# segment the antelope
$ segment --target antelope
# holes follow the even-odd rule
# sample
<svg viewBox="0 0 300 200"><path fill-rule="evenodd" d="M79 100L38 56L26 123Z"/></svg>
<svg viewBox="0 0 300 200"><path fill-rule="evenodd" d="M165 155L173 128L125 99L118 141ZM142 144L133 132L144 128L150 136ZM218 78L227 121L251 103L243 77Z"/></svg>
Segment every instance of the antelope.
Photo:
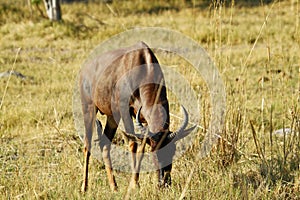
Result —
<svg viewBox="0 0 300 200"><path fill-rule="evenodd" d="M119 122L123 121L125 131L123 132L129 141L129 149L132 154L132 176L130 184L134 187L139 187L138 183L140 166L146 144L149 144L151 150L157 156L154 160L158 178L158 186L162 187L171 185L171 178L172 160L176 150L175 142L189 134L194 127L187 129L188 121L188 113L182 105L184 117L183 122L178 130L173 132L169 130L170 119L169 112L169 106L164 78L162 71L157 59L151 49L143 42L139 42L133 46L112 51L103 54L82 67L79 80L80 94L84 119L85 132L84 141L84 167L83 182L81 190L86 192L88 184L88 169L91 147L92 136L95 122L101 135L100 142L100 147L110 187L112 191L117 191L117 186L113 172L110 153L111 142L115 135ZM106 123L102 134L101 123L96 117L97 111L106 116ZM133 118L136 118L137 127L140 133L135 133ZM143 126L144 122L148 126Z"/></svg>

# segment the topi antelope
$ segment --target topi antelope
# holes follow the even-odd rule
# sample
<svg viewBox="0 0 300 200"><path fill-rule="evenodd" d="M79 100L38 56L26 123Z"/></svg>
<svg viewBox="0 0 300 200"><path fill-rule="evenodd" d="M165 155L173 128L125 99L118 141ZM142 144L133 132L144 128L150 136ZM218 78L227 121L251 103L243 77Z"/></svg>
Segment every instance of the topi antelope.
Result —
<svg viewBox="0 0 300 200"><path fill-rule="evenodd" d="M139 42L133 46L109 52L95 58L88 64L83 67L80 73L80 93L85 126L84 151L84 180L82 186L82 192L86 191L88 183L88 166L90 155L93 128L96 120L97 128L101 127L100 121L95 118L98 111L102 114L107 116L105 127L100 139L100 147L110 186L113 191L117 190L117 185L114 176L110 156L110 150L111 142L115 135L120 120L123 120L125 130L124 134L129 140L129 148L132 153L132 176L131 183L133 187L138 185L140 166L144 151L145 144L149 144L156 157L154 160L157 171L159 186L166 186L171 184L171 178L172 160L176 150L175 142L189 134L194 127L186 129L188 122L188 113L182 105L184 117L183 123L177 131L171 132L169 129L170 118L169 113L169 107L164 78L162 71L156 57L149 47L144 42ZM136 123L140 133L135 133L132 117L136 117ZM142 123L146 123L148 125L143 127Z"/></svg>

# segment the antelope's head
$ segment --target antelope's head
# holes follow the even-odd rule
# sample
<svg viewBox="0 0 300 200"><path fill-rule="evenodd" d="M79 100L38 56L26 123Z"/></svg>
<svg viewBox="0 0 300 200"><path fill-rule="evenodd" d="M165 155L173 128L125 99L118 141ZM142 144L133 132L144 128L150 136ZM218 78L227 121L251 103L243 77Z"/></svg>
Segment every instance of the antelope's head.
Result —
<svg viewBox="0 0 300 200"><path fill-rule="evenodd" d="M151 150L154 154L154 162L157 169L157 173L159 182L159 187L163 187L171 185L171 177L170 173L171 173L173 157L175 156L176 146L175 142L187 136L196 126L190 127L192 128L186 129L188 122L188 114L185 108L181 105L183 113L183 121L181 125L177 130L173 132L169 130L169 125L164 125L164 128L160 129L163 131L154 132L156 133L151 132L147 125L145 128L140 120L141 118L141 111L142 107L139 108L136 115L136 125L140 133L138 134L132 134L124 133L128 138L136 142L140 142L144 141L151 146Z"/></svg>

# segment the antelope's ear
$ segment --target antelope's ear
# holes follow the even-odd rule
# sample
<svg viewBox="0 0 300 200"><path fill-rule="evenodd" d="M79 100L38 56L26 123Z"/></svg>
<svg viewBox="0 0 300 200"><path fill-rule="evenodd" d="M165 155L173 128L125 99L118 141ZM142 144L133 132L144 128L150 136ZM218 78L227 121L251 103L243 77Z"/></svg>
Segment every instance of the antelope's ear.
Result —
<svg viewBox="0 0 300 200"><path fill-rule="evenodd" d="M141 142L142 140L142 138L137 137L135 134L127 133L123 131L122 130L123 135L129 140L136 142Z"/></svg>
<svg viewBox="0 0 300 200"><path fill-rule="evenodd" d="M143 135L139 134L125 133L127 132L122 131L122 132L127 139L137 143L142 143L144 138ZM150 145L150 139L148 138L146 138L146 143Z"/></svg>

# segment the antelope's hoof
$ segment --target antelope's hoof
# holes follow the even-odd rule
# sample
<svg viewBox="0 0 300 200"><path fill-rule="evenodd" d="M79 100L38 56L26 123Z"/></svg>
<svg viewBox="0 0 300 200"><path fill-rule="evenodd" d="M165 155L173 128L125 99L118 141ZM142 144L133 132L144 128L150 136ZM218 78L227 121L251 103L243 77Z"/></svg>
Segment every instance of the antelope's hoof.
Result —
<svg viewBox="0 0 300 200"><path fill-rule="evenodd" d="M84 183L83 183L81 188L81 192L84 193L87 191L87 185Z"/></svg>
<svg viewBox="0 0 300 200"><path fill-rule="evenodd" d="M111 185L111 187L110 187L112 192L117 192L118 190L118 189L117 185Z"/></svg>
<svg viewBox="0 0 300 200"><path fill-rule="evenodd" d="M139 189L140 187L139 183L135 181L132 181L130 184L130 188L135 189Z"/></svg>

